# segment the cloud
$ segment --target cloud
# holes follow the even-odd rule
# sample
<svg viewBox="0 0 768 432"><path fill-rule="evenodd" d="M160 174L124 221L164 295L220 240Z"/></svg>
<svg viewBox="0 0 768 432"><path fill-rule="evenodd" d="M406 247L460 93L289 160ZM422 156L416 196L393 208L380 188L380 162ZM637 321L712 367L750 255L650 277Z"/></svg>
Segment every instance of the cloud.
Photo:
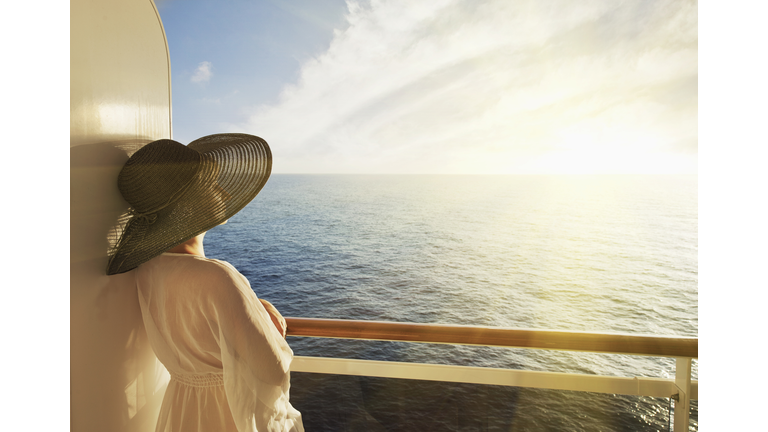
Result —
<svg viewBox="0 0 768 432"><path fill-rule="evenodd" d="M562 161L577 153L584 160L601 160L600 164L589 163L590 172L639 171L657 172L671 163L643 167L626 161L653 164L656 155L679 152L691 156L697 136L697 4L692 1L493 1L483 2L448 0L422 2L383 0L365 4L348 1L347 30L337 31L327 52L303 64L298 82L285 86L277 104L253 107L247 123L232 126L265 137L273 146L278 172L427 172L476 173L547 172L547 157L562 171Z"/></svg>
<svg viewBox="0 0 768 432"><path fill-rule="evenodd" d="M213 75L211 68L212 68L212 63L207 61L202 61L198 66L191 78L191 82L198 83L207 83Z"/></svg>

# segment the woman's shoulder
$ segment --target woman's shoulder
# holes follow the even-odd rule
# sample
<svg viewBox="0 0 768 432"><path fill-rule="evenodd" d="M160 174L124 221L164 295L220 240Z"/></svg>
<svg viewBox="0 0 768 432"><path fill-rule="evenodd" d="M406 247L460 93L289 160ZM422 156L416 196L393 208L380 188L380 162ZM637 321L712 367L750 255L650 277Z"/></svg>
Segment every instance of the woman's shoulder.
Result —
<svg viewBox="0 0 768 432"><path fill-rule="evenodd" d="M177 261L186 265L193 265L198 268L212 270L218 268L225 269L229 271L237 271L231 264L226 261L211 258L197 255L178 253L165 252L158 257L167 261Z"/></svg>
<svg viewBox="0 0 768 432"><path fill-rule="evenodd" d="M225 261L196 255L169 253L165 253L160 256L158 265L183 274L186 278L205 283L223 282L247 283L247 279L229 263Z"/></svg>

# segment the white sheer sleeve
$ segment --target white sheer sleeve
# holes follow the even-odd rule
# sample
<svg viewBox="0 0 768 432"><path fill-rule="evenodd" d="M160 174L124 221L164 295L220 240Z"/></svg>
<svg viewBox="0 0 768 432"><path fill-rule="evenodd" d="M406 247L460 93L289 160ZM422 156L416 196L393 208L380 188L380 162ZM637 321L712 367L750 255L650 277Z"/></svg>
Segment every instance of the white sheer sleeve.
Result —
<svg viewBox="0 0 768 432"><path fill-rule="evenodd" d="M212 312L209 321L212 331L218 331L225 390L229 405L239 432L272 431L303 431L300 413L291 406L288 399L290 383L289 369L293 356L292 350L273 324L266 310L252 290L246 278L229 264L219 261L219 269L213 277L218 280L211 281L210 303L205 308Z"/></svg>

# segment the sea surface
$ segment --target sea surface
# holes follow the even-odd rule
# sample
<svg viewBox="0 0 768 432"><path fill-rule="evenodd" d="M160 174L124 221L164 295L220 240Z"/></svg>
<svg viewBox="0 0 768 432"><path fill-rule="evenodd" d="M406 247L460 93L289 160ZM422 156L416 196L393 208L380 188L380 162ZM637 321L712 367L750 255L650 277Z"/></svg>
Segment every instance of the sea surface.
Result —
<svg viewBox="0 0 768 432"><path fill-rule="evenodd" d="M257 295L272 302L284 316L451 324L698 337L698 229L697 176L618 176L302 175L275 175L253 202L224 225L211 230L205 238L206 256L229 261L248 278ZM408 380L293 373L290 400L302 413L307 431L666 431L669 427L669 399ZM674 359L502 348L288 337L295 355L433 363L620 376L673 377ZM697 401L692 401L691 430L698 430ZM693 379L698 379L697 360L693 360Z"/></svg>

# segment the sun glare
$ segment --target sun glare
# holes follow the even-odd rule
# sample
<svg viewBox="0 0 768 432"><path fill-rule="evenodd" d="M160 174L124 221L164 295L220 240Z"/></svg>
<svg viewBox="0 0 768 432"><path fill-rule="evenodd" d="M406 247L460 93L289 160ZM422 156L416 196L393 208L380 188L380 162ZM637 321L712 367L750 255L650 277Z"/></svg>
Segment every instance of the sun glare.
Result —
<svg viewBox="0 0 768 432"><path fill-rule="evenodd" d="M662 134L625 125L580 124L563 130L558 135L558 140L552 144L553 150L538 156L532 163L531 170L536 173L549 174L648 174L695 173L695 156L689 156L672 153L663 150L666 139Z"/></svg>
<svg viewBox="0 0 768 432"><path fill-rule="evenodd" d="M596 148L592 146L584 146L584 148L550 152L540 156L531 162L531 171L543 174L675 174L679 173L690 174L696 173L696 155L684 155L649 149L630 146L616 146L612 148Z"/></svg>

